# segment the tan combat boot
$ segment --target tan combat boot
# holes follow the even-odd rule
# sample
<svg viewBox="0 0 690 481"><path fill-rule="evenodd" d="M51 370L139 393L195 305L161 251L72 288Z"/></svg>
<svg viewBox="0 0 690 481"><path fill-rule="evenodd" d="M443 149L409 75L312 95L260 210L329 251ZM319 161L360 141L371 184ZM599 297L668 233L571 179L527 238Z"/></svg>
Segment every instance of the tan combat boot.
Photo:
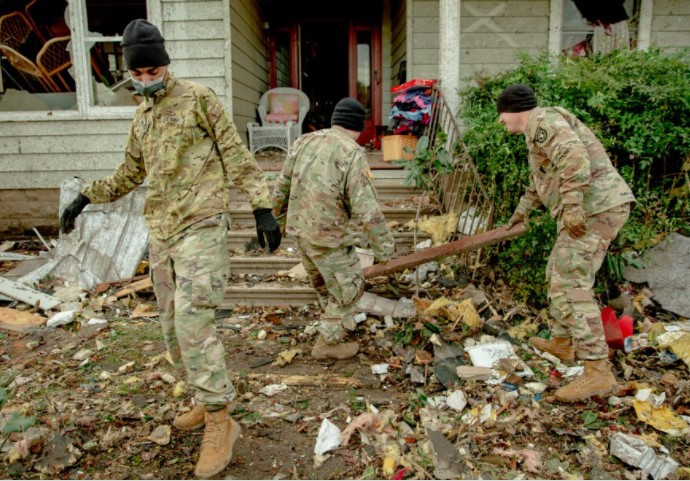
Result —
<svg viewBox="0 0 690 481"><path fill-rule="evenodd" d="M558 389L555 393L556 400L563 402L576 402L585 400L593 396L604 396L616 393L619 388L607 359L599 359L601 360L585 361L585 370L583 374L568 385Z"/></svg>
<svg viewBox="0 0 690 481"><path fill-rule="evenodd" d="M204 426L205 422L205 410L203 405L195 404L191 411L176 416L173 422L173 426L179 430L186 431L196 430Z"/></svg>
<svg viewBox="0 0 690 481"><path fill-rule="evenodd" d="M311 352L311 357L317 360L334 359L342 360L352 358L357 354L359 347L358 343L355 342L328 344L320 334Z"/></svg>
<svg viewBox="0 0 690 481"><path fill-rule="evenodd" d="M575 359L574 350L572 342L572 338L563 338L555 337L550 340L546 340L538 337L530 337L528 342L541 351L547 352L557 357L566 364L570 365L575 363Z"/></svg>
<svg viewBox="0 0 690 481"><path fill-rule="evenodd" d="M231 461L233 452L233 447L240 434L240 425L229 416L226 408L212 412L205 412L205 429L201 445L200 453L194 474L199 478L205 479L215 475L224 470Z"/></svg>

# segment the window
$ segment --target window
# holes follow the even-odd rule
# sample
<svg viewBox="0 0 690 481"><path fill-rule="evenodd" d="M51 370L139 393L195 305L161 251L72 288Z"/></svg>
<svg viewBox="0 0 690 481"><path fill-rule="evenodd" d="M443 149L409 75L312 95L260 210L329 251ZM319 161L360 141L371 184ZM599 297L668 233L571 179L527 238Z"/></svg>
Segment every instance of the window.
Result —
<svg viewBox="0 0 690 481"><path fill-rule="evenodd" d="M584 18L583 14L578 8L574 0L564 0L563 8L561 48L563 52L578 56L583 56L591 54L593 50L594 24ZM623 7L628 16L629 39L634 39L637 34L637 26L639 14L639 0L624 0ZM620 6L620 1L595 3L580 0L580 3L585 5L590 15L596 15L596 8L601 8L604 16L609 10Z"/></svg>
<svg viewBox="0 0 690 481"><path fill-rule="evenodd" d="M67 0L12 0L1 4L0 11L0 112L75 110L88 114L115 107L131 110L136 104L122 56L121 36L126 25L135 18L146 18L146 0L70 0L69 6Z"/></svg>

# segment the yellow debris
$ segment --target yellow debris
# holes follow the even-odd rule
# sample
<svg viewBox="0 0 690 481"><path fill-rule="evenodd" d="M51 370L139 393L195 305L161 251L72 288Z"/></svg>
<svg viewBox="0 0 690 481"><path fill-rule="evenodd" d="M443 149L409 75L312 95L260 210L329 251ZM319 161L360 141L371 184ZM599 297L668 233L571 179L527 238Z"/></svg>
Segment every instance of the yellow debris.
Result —
<svg viewBox="0 0 690 481"><path fill-rule="evenodd" d="M639 420L644 422L659 430L675 436L681 436L690 432L690 427L685 420L678 416L671 410L667 406L655 407L649 402L635 399L633 404L636 414Z"/></svg>
<svg viewBox="0 0 690 481"><path fill-rule="evenodd" d="M668 349L679 358L682 359L690 368L690 332L668 332L657 336L656 339L660 347Z"/></svg>
<svg viewBox="0 0 690 481"><path fill-rule="evenodd" d="M452 303L444 307L445 315L452 321L461 321L469 327L471 331L476 331L482 326L482 321L473 304L471 297L459 303Z"/></svg>
<svg viewBox="0 0 690 481"><path fill-rule="evenodd" d="M528 335L537 333L539 326L538 318L534 317L523 322L508 329L508 333L511 338L515 339L524 340Z"/></svg>
<svg viewBox="0 0 690 481"><path fill-rule="evenodd" d="M176 398L180 397L184 394L186 389L186 385L184 381L179 381L175 386L172 392L172 396Z"/></svg>
<svg viewBox="0 0 690 481"><path fill-rule="evenodd" d="M278 358L271 365L277 367L282 367L290 363L294 358L298 354L302 351L298 349L289 350L283 351L279 353Z"/></svg>

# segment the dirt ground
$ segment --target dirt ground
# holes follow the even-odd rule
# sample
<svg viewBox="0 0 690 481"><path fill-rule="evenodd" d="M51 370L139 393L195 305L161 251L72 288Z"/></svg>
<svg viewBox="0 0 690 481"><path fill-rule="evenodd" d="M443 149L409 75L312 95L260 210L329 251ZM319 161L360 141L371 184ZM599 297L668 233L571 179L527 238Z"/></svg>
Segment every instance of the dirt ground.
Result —
<svg viewBox="0 0 690 481"><path fill-rule="evenodd" d="M675 476L688 479L690 460L690 433L668 433L638 419L632 402L637 392L649 386L677 417L690 414L690 384L687 365L664 350L652 348L612 353L612 362L622 390L616 397L565 406L553 400L553 390L569 381L526 344L525 337L544 330L545 316L513 301L506 286L482 286L492 307L474 305L480 325L451 319L446 311L386 326L381 318L369 317L353 335L361 344L360 354L348 361L317 362L308 355L315 338L312 326L318 315L314 305L303 307L241 308L217 312L217 323L238 397L231 413L243 428L231 464L218 479L427 479L437 477L508 479L537 478L566 479L639 479L645 475L609 453L610 437L618 432L638 435L658 453L667 452L681 467ZM0 330L0 371L16 374L0 421L17 414L35 421L24 431L0 434L0 477L12 479L192 479L202 431L186 433L173 429L168 443L161 445L148 438L157 427L170 426L175 414L191 405L189 386L178 398L173 392L183 378L166 360L160 325L154 315L132 319L132 312L155 312L155 299L149 289L108 304L98 301L123 286L115 284L103 292L88 291L80 317L69 325L23 332ZM528 364L532 376L524 380L513 374L497 385L468 380L447 391L434 374L435 336L457 347L488 334L511 341L518 358ZM354 420L376 420L368 428L363 424L347 444L316 458L313 450L324 418L343 430ZM419 297L460 300L468 284L462 274L443 264ZM402 275L389 285L371 284L370 289L387 294L414 292ZM462 389L468 405L459 411L444 406L437 396L445 396ZM282 367L272 365L282 351L299 350L293 359ZM673 319L651 308L645 311L648 320L671 323ZM260 390L283 380L288 387L271 397ZM443 455L432 434L439 433L454 447ZM388 375L373 375L371 365L388 363ZM407 372L410 367L423 375L423 383L415 382ZM61 284L54 279L40 286L49 293ZM91 316L108 320L106 324L86 326ZM307 376L307 385L294 384L295 376ZM2 263L0 275L15 264ZM471 365L465 351L461 363Z"/></svg>

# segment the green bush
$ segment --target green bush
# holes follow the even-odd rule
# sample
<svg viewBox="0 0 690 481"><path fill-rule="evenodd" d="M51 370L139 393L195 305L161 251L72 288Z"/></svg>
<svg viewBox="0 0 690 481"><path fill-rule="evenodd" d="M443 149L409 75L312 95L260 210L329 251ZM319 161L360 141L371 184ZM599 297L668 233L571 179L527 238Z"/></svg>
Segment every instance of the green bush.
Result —
<svg viewBox="0 0 690 481"><path fill-rule="evenodd" d="M667 56L658 51L640 52L618 52L604 56L580 58L521 55L518 67L495 76L475 78L476 83L462 90L460 115L466 127L464 138L496 206L495 223L502 224L509 218L528 183L527 149L523 135L509 135L498 121L495 102L502 89L513 83L525 83L535 88L540 106L561 106L567 108L591 128L604 145L614 164L634 191L638 203L608 255L616 256L626 251L642 249L651 245L664 233L679 231L687 236L690 232L690 210L688 172L690 161L690 50ZM555 237L555 224L543 209L532 215L530 231L522 237L489 252L492 267L504 276L522 298L538 304L545 303L544 267ZM619 280L620 268L609 269L631 258L627 254L613 261L609 258L601 272L604 282Z"/></svg>

